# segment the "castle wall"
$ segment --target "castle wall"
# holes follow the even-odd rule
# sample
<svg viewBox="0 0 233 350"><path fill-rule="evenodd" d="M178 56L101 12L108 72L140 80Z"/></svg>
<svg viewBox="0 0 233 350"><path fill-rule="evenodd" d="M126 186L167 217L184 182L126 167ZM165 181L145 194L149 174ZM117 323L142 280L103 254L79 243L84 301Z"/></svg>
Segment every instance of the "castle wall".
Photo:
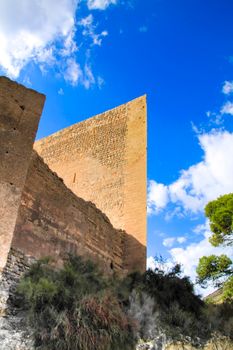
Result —
<svg viewBox="0 0 233 350"><path fill-rule="evenodd" d="M22 191L25 181L38 124L43 107L45 96L16 83L4 77L0 77L0 271L4 268L10 248Z"/></svg>
<svg viewBox="0 0 233 350"><path fill-rule="evenodd" d="M72 126L36 142L34 147L51 169L63 178L65 184L78 196L92 202L108 216L114 227L125 230L129 234L125 244L125 257L124 264L131 270L144 270L146 265L146 100L144 96L124 105ZM137 250L140 244L140 251Z"/></svg>
<svg viewBox="0 0 233 350"><path fill-rule="evenodd" d="M93 204L78 197L69 190L58 176L50 170L36 152L33 152L22 197L12 244L12 248L17 250L28 256L32 256L37 259L47 256L52 256L56 261L59 266L62 262L63 258L69 253L82 255L98 262L102 264L107 271L112 269L121 270L123 265L123 250L125 238L128 235L119 230L114 229L108 218Z"/></svg>

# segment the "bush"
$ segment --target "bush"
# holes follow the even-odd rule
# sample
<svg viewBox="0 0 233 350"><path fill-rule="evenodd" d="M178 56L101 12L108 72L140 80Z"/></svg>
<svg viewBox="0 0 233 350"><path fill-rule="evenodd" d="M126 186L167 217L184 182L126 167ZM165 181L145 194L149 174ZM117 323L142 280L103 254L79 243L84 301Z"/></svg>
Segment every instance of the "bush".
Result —
<svg viewBox="0 0 233 350"><path fill-rule="evenodd" d="M34 326L35 347L42 350L109 350L134 349L135 345L134 329L135 325L124 311L122 305L112 291L110 280L107 280L91 262L84 261L80 258L70 256L63 269L58 271L52 268L48 261L39 261L34 265L19 284L18 291L22 298L23 303L28 312L30 324Z"/></svg>
<svg viewBox="0 0 233 350"><path fill-rule="evenodd" d="M226 303L219 305L206 304L201 298L194 293L194 287L188 277L180 277L180 268L178 265L166 273L157 269L155 271L149 270L142 275L135 273L128 276L122 283L121 291L119 296L126 306L130 299L129 308L129 312L130 316L139 320L140 328L139 334L141 338L155 338L162 333L174 340L182 340L183 337L191 337L194 344L199 337L204 343L215 333L219 333L224 336L233 337L231 329L233 320L233 305ZM126 292L128 289L128 296Z"/></svg>
<svg viewBox="0 0 233 350"><path fill-rule="evenodd" d="M70 256L62 270L53 269L49 261L40 261L33 265L20 283L18 290L21 296L24 308L28 312L30 324L34 325L35 348L43 350L127 350L135 349L136 338L151 339L163 336L176 340L181 340L185 336L191 337L194 343L200 337L204 342L217 332L225 336L232 336L233 316L233 305L229 303L220 305L205 304L194 292L193 285L187 277L180 277L180 269L179 264L166 273L157 269L155 271L149 270L143 274L133 273L122 279L115 277L106 277L90 262L84 261L79 257Z"/></svg>

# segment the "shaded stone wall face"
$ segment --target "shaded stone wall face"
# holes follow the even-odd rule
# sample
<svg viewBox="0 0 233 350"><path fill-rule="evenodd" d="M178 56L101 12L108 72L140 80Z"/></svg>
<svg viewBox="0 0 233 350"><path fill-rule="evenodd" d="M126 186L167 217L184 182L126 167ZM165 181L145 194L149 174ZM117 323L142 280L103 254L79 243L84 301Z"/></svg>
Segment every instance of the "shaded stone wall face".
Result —
<svg viewBox="0 0 233 350"><path fill-rule="evenodd" d="M11 308L13 308L13 304L11 302L14 298L17 287L20 279L24 273L28 271L30 267L35 261L35 259L31 257L27 258L21 251L11 248L8 254L7 261L2 273L2 278L0 286L1 295L3 295L3 291L5 291L7 296L7 300L5 300L5 308L8 308L8 313L11 312ZM0 301L0 314L4 315L4 311L3 306Z"/></svg>
<svg viewBox="0 0 233 350"><path fill-rule="evenodd" d="M12 244L13 248L19 250L27 256L32 256L37 259L46 256L50 256L54 257L58 266L62 264L63 260L67 255L67 253L82 255L100 263L108 273L111 269L122 270L123 262L123 247L126 235L123 231L114 229L108 218L93 204L85 201L72 193L58 176L50 170L36 152L33 152L23 193Z"/></svg>
<svg viewBox="0 0 233 350"><path fill-rule="evenodd" d="M131 270L144 270L146 265L146 141L146 100L144 96L131 102L63 130L48 137L36 142L34 147L51 169L63 178L65 184L78 196L92 202L108 216L114 227L125 230L129 235L125 242L124 265ZM141 248L139 253L137 249L139 244Z"/></svg>
<svg viewBox="0 0 233 350"><path fill-rule="evenodd" d="M10 248L22 191L26 177L34 141L38 125L44 102L45 97L37 92L18 84L4 77L0 77L0 271L4 268Z"/></svg>

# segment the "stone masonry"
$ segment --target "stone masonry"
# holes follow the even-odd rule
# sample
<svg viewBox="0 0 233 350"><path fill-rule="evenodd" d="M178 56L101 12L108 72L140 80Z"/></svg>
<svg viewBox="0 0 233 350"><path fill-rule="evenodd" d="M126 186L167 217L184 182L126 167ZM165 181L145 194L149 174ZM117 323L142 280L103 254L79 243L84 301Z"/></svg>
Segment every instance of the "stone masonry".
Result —
<svg viewBox="0 0 233 350"><path fill-rule="evenodd" d="M89 258L100 264L107 273L113 270L124 270L124 257L123 253L126 238L128 235L123 231L115 229L107 217L93 204L78 197L69 190L58 176L50 170L36 152L33 152L23 193L12 244L13 248L19 250L28 256L32 256L38 259L47 256L52 256L57 261L57 265L61 265L64 259L68 253L81 255Z"/></svg>
<svg viewBox="0 0 233 350"><path fill-rule="evenodd" d="M0 77L0 271L4 268L10 248L22 192L24 185L29 164L33 145L40 117L43 107L45 96L23 86L11 81L4 77Z"/></svg>
<svg viewBox="0 0 233 350"><path fill-rule="evenodd" d="M95 203L98 208L107 215L114 227L124 230L134 239L125 242L128 259L125 260L125 267L130 270L144 270L146 262L146 148L146 97L143 96L126 104L67 128L36 142L34 147L51 169L61 177L68 188L78 196L88 201ZM138 242L145 248L138 250Z"/></svg>
<svg viewBox="0 0 233 350"><path fill-rule="evenodd" d="M1 76L0 81L0 269L4 270L10 248L26 257L38 259L47 256L53 257L59 267L68 253L78 254L96 261L106 271L144 271L146 258L146 99L142 97L112 110L61 131L36 143L33 152L33 144L44 102L45 96Z"/></svg>

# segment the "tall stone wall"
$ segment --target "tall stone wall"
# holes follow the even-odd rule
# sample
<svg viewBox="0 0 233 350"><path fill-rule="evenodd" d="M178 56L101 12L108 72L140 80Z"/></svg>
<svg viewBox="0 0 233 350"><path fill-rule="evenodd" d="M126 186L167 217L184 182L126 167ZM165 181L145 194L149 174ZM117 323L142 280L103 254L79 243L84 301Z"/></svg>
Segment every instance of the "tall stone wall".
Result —
<svg viewBox="0 0 233 350"><path fill-rule="evenodd" d="M114 229L108 218L93 204L78 197L69 190L58 176L50 170L36 152L33 152L21 201L21 205L19 211L12 243L12 248L18 250L27 256L31 256L37 259L47 256L52 256L59 266L68 253L82 255L96 261L103 266L106 271L115 270L122 270L123 266L123 252L124 244L127 234L120 230Z"/></svg>
<svg viewBox="0 0 233 350"><path fill-rule="evenodd" d="M0 271L4 268L10 248L22 191L25 181L38 124L43 107L45 96L14 82L4 77L0 77Z"/></svg>
<svg viewBox="0 0 233 350"><path fill-rule="evenodd" d="M78 196L92 202L108 216L114 227L125 230L128 234L124 249L124 264L130 270L144 270L146 262L146 136L146 100L145 96L114 109L60 131L35 143L35 148L52 170L62 177L66 185Z"/></svg>

